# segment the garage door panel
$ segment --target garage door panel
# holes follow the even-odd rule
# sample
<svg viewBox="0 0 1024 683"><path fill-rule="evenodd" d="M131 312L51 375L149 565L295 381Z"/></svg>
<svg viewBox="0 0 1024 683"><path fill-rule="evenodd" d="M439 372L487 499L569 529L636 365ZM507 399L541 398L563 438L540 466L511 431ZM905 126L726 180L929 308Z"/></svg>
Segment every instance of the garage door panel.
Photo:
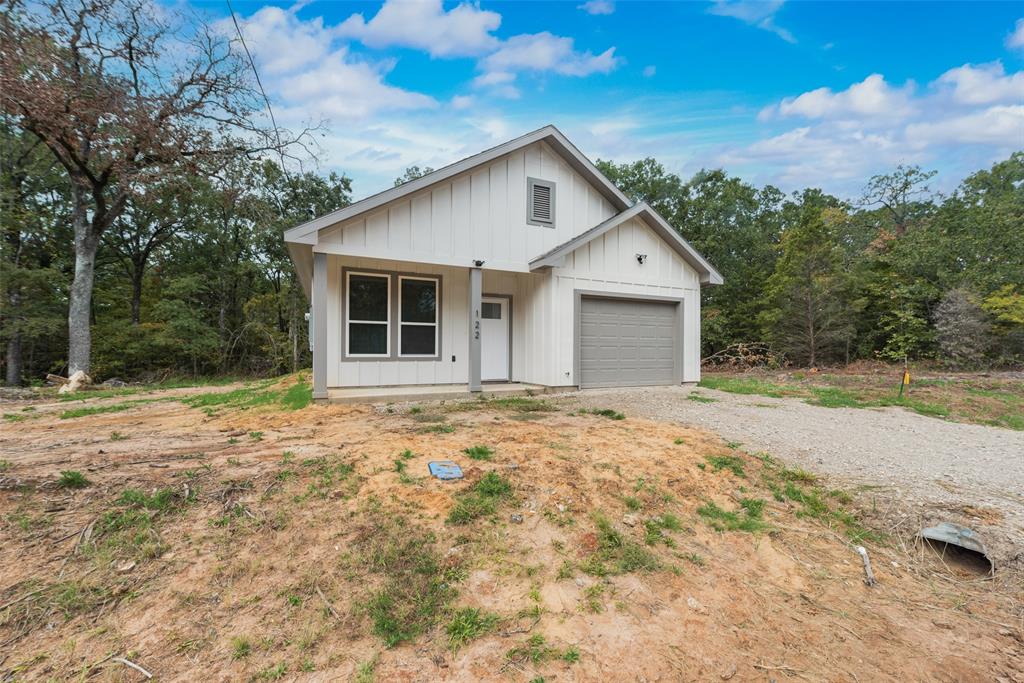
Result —
<svg viewBox="0 0 1024 683"><path fill-rule="evenodd" d="M676 312L677 304L636 300L616 300L584 297L581 302L580 385L586 387L674 384L676 375L676 334Z"/></svg>

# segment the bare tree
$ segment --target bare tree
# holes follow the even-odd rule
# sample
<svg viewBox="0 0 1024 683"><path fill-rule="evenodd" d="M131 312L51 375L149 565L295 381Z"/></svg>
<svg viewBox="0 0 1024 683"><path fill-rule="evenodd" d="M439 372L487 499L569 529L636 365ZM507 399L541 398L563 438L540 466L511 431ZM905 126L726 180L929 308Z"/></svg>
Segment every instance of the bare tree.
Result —
<svg viewBox="0 0 1024 683"><path fill-rule="evenodd" d="M246 63L236 54L230 41L196 18L190 30L172 26L165 11L148 0L45 0L28 10L20 0L6 0L0 31L0 105L20 126L44 143L69 174L75 263L68 308L69 346L68 371L89 370L91 349L90 316L96 254L102 236L124 212L131 196L166 173L183 168L194 169L242 154L254 157L304 139L307 131L280 139L277 131L258 124L262 102L252 85Z"/></svg>

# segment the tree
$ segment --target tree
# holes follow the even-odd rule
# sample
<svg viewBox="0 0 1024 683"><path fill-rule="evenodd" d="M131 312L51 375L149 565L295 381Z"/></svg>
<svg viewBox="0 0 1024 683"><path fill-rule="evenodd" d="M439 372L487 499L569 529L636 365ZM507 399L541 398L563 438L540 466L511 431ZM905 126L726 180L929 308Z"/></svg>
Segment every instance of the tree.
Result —
<svg viewBox="0 0 1024 683"><path fill-rule="evenodd" d="M841 249L836 239L834 225L847 217L841 209L821 207L819 202L805 200L799 209L799 221L783 233L779 256L773 273L767 282L765 306L759 318L769 339L791 359L813 367L835 355L849 333L850 321L847 303L848 281L843 270Z"/></svg>
<svg viewBox="0 0 1024 683"><path fill-rule="evenodd" d="M408 166L403 175L395 179L394 184L396 187L405 183L419 178L433 172L435 170L430 167L425 167L421 169L418 165Z"/></svg>
<svg viewBox="0 0 1024 683"><path fill-rule="evenodd" d="M895 235L898 237L905 233L910 218L928 207L931 191L926 183L936 175L936 171L922 171L919 166L904 166L900 164L892 174L881 174L872 176L865 187L861 201L864 206L881 205L889 214L893 222Z"/></svg>
<svg viewBox="0 0 1024 683"><path fill-rule="evenodd" d="M200 21L190 34L173 27L163 18L168 15L146 0L45 0L29 9L18 0L11 0L3 19L0 40L0 105L22 129L34 135L49 149L68 174L72 208L71 219L74 235L74 275L68 296L68 372L89 371L91 348L90 316L97 251L101 237L123 213L132 194L171 171L186 167L195 172L203 163L220 163L223 158L284 148L290 141L255 123L261 102L250 84L248 71L224 37Z"/></svg>
<svg viewBox="0 0 1024 683"><path fill-rule="evenodd" d="M987 314L973 294L963 288L948 291L937 307L935 314L935 324L938 344L943 356L942 360L953 366L975 368L982 365L992 343L992 329Z"/></svg>

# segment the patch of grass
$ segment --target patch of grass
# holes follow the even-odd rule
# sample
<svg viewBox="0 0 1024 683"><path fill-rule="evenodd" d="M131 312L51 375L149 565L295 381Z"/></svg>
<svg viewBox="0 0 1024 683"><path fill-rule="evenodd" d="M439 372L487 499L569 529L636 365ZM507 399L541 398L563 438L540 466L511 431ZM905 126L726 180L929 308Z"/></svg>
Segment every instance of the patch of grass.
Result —
<svg viewBox="0 0 1024 683"><path fill-rule="evenodd" d="M359 664L355 672L353 683L373 683L376 677L375 672L379 658L379 654L375 653L373 657Z"/></svg>
<svg viewBox="0 0 1024 683"><path fill-rule="evenodd" d="M782 397L786 395L786 387L760 379L753 378L720 377L704 376L699 383L699 386L731 393L750 395L760 395L772 397Z"/></svg>
<svg viewBox="0 0 1024 683"><path fill-rule="evenodd" d="M489 461L493 459L494 450L486 446L478 445L464 449L463 453L473 460L478 460Z"/></svg>
<svg viewBox="0 0 1024 683"><path fill-rule="evenodd" d="M670 513L666 513L660 516L649 519L644 522L645 534L645 541L647 545L652 546L656 545L660 542L670 547L674 547L675 543L670 537L664 534L664 531L680 531L682 528L682 523L676 516Z"/></svg>
<svg viewBox="0 0 1024 683"><path fill-rule="evenodd" d="M262 670L256 675L259 680L270 681L281 680L287 673L287 667L285 662L280 662L276 665Z"/></svg>
<svg viewBox="0 0 1024 683"><path fill-rule="evenodd" d="M561 655L561 659L566 662L572 664L577 663L580 658L580 653L577 646L573 645L568 647Z"/></svg>
<svg viewBox="0 0 1024 683"><path fill-rule="evenodd" d="M512 497L512 484L505 478L495 472L488 472L469 491L460 496L456 504L451 510L447 519L447 524L458 525L467 524L481 517L494 514L500 501Z"/></svg>
<svg viewBox="0 0 1024 683"><path fill-rule="evenodd" d="M481 410L507 411L521 413L532 413L555 412L559 408L546 401L532 397L513 396L498 398L481 398L474 401L464 401L451 404L447 408L447 412L457 412Z"/></svg>
<svg viewBox="0 0 1024 683"><path fill-rule="evenodd" d="M725 469L729 470L737 477L745 477L744 462L742 458L736 455L709 455L705 457L706 462L711 465L716 472Z"/></svg>
<svg viewBox="0 0 1024 683"><path fill-rule="evenodd" d="M250 439L256 442L263 441L263 431L250 431L249 434Z"/></svg>
<svg viewBox="0 0 1024 683"><path fill-rule="evenodd" d="M120 441L128 439L128 436L123 434L118 431L113 431L110 435L110 441Z"/></svg>
<svg viewBox="0 0 1024 683"><path fill-rule="evenodd" d="M435 433L442 434L452 433L456 430L455 426L449 423L444 423L442 424L437 424L422 428L420 431L423 433Z"/></svg>
<svg viewBox="0 0 1024 683"><path fill-rule="evenodd" d="M495 628L499 620L498 615L486 612L477 608L467 607L456 611L446 627L449 641L449 647L455 652L466 643L490 632Z"/></svg>
<svg viewBox="0 0 1024 683"><path fill-rule="evenodd" d="M507 652L506 657L511 661L524 662L528 661L534 665L558 658L562 656L562 652L557 648L550 646L543 635L539 633L534 633L522 644L514 647Z"/></svg>
<svg viewBox="0 0 1024 683"><path fill-rule="evenodd" d="M697 510L698 514L713 528L719 531L742 531L750 533L757 533L769 528L763 517L764 500L745 498L740 501L741 508L736 511L726 511L710 500Z"/></svg>
<svg viewBox="0 0 1024 683"><path fill-rule="evenodd" d="M577 411L581 414L587 414L604 417L614 420L624 420L626 416L622 413L614 410L605 408L603 409L588 409L584 408Z"/></svg>
<svg viewBox="0 0 1024 683"><path fill-rule="evenodd" d="M642 503L638 497L632 496L626 496L623 500L627 508L632 511L639 511L642 507Z"/></svg>
<svg viewBox="0 0 1024 683"><path fill-rule="evenodd" d="M684 439L680 438L676 438L673 443L676 445L682 445L685 443Z"/></svg>
<svg viewBox="0 0 1024 683"><path fill-rule="evenodd" d="M231 639L230 647L231 659L236 660L244 659L250 655L252 651L252 646L249 638L242 636L236 636Z"/></svg>
<svg viewBox="0 0 1024 683"><path fill-rule="evenodd" d="M300 377L302 378L286 390L281 398L281 405L288 410L300 410L306 408L312 401L312 385L306 381L304 377Z"/></svg>
<svg viewBox="0 0 1024 683"><path fill-rule="evenodd" d="M622 574L638 571L652 571L661 567L658 559L649 551L638 543L627 538L612 526L611 522L602 513L595 513L594 519L597 530L597 550L589 556L581 566L581 569L589 574L602 577L612 574Z"/></svg>
<svg viewBox="0 0 1024 683"><path fill-rule="evenodd" d="M371 593L362 607L373 623L373 632L389 648L417 637L442 619L458 593L454 585L464 575L457 563L444 559L436 549L434 536L400 516L386 516L376 513L353 544L359 552L354 564L382 576L382 584Z"/></svg>
<svg viewBox="0 0 1024 683"><path fill-rule="evenodd" d="M172 400L173 399L142 399L114 404L98 406L86 406L63 411L60 415L60 419L70 419L108 413L123 412L140 405L160 401Z"/></svg>
<svg viewBox="0 0 1024 683"><path fill-rule="evenodd" d="M583 593L584 597L584 603L588 611L595 614L600 613L604 611L604 605L602 600L605 590L604 584L596 583L585 589Z"/></svg>
<svg viewBox="0 0 1024 683"><path fill-rule="evenodd" d="M178 497L174 490L167 488L157 490L150 495L135 489L127 489L123 491L119 501L120 505L153 511L162 512L168 511L177 503Z"/></svg>
<svg viewBox="0 0 1024 683"><path fill-rule="evenodd" d="M91 482L80 472L72 470L60 471L60 476L57 483L58 487L68 489L81 489L90 486Z"/></svg>
<svg viewBox="0 0 1024 683"><path fill-rule="evenodd" d="M21 414L15 413L4 413L3 416L4 421L9 422L20 422L26 420L29 416Z"/></svg>
<svg viewBox="0 0 1024 683"><path fill-rule="evenodd" d="M13 467L13 463L5 459L0 459L0 472L7 471Z"/></svg>
<svg viewBox="0 0 1024 683"><path fill-rule="evenodd" d="M695 392L692 392L687 395L687 399L691 401L702 403L710 403L717 402L717 399L710 397L704 396Z"/></svg>

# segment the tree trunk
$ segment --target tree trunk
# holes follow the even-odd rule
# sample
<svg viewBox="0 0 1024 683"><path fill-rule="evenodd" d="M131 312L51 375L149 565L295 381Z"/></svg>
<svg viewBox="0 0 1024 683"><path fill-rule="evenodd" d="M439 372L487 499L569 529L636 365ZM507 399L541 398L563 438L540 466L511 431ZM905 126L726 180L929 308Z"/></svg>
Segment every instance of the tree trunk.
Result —
<svg viewBox="0 0 1024 683"><path fill-rule="evenodd" d="M74 243L75 256L74 275L69 294L68 327L69 336L68 377L79 370L88 373L90 369L91 345L90 313L94 281L95 261L99 240L92 229L87 216L85 190L72 182Z"/></svg>
<svg viewBox="0 0 1024 683"><path fill-rule="evenodd" d="M145 268L144 264L134 263L131 278L132 289L131 308L131 324L137 326L140 322L140 313L144 274Z"/></svg>
<svg viewBox="0 0 1024 683"><path fill-rule="evenodd" d="M5 381L8 386L19 386L21 382L23 363L22 346L21 335L20 331L15 331L8 342L6 352L6 374Z"/></svg>

